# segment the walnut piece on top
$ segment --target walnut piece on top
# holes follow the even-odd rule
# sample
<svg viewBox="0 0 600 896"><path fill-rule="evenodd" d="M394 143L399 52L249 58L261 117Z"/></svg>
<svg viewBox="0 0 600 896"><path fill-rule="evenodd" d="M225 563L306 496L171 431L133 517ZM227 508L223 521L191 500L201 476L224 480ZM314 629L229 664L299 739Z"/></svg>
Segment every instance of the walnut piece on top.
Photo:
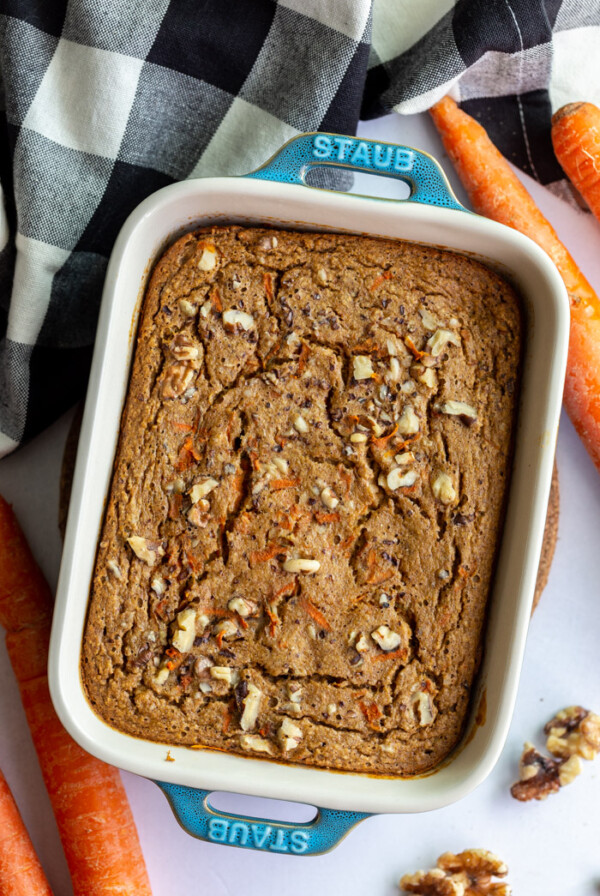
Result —
<svg viewBox="0 0 600 896"><path fill-rule="evenodd" d="M469 849L457 854L446 852L437 859L437 867L428 871L421 871L403 876L399 885L402 890L424 896L510 896L511 888L507 883L492 879L505 877L508 871L506 864L491 852L483 849Z"/></svg>

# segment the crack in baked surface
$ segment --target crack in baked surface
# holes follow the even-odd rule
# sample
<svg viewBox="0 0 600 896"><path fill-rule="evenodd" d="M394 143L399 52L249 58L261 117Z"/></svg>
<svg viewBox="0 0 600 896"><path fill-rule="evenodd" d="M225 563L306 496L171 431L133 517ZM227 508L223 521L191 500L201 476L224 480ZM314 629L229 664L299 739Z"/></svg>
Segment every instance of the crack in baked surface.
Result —
<svg viewBox="0 0 600 896"><path fill-rule="evenodd" d="M227 227L201 230L183 237L158 261L146 295L109 498L96 561L82 656L83 680L90 703L109 724L135 736L345 770L409 776L431 769L447 755L460 739L481 654L481 640L509 476L522 340L518 296L503 279L476 261L443 250L363 237Z"/></svg>

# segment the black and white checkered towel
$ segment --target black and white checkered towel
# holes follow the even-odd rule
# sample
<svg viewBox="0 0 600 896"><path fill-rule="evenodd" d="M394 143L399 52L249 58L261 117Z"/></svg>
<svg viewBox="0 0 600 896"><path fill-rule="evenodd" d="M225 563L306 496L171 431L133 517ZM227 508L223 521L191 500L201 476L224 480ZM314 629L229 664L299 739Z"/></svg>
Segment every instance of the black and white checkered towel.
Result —
<svg viewBox="0 0 600 896"><path fill-rule="evenodd" d="M258 166L286 140L302 131L323 130L354 134L359 117L370 118L395 110L405 114L423 111L449 90L483 124L507 157L545 184L560 182L561 172L551 153L549 134L551 109L576 98L599 102L598 47L600 43L600 3L591 0L373 0L264 0L0 0L0 262L0 456L48 425L84 393L107 257L123 220L142 199L160 187L187 177L244 173Z"/></svg>

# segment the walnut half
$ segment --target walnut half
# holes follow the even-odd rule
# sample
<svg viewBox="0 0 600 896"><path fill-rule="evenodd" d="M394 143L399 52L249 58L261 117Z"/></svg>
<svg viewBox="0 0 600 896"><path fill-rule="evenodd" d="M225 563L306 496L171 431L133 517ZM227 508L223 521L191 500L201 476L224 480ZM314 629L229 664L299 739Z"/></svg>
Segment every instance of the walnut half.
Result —
<svg viewBox="0 0 600 896"><path fill-rule="evenodd" d="M587 760L593 760L600 750L600 716L580 706L570 706L557 713L546 725L543 732L547 735L546 747L553 756L564 759L576 755Z"/></svg>
<svg viewBox="0 0 600 896"><path fill-rule="evenodd" d="M506 864L491 852L483 849L470 849L457 854L446 852L437 859L437 867L428 871L419 871L413 874L403 876L400 882L400 888L406 892L418 894L422 896L510 896L511 888L507 883L496 881L492 879L505 877L508 871Z"/></svg>
<svg viewBox="0 0 600 896"><path fill-rule="evenodd" d="M532 744L526 743L520 760L519 771L519 781L511 786L511 795L519 801L542 800L572 781L580 773L580 765L577 757L572 756L567 759L555 759L544 756L536 750Z"/></svg>

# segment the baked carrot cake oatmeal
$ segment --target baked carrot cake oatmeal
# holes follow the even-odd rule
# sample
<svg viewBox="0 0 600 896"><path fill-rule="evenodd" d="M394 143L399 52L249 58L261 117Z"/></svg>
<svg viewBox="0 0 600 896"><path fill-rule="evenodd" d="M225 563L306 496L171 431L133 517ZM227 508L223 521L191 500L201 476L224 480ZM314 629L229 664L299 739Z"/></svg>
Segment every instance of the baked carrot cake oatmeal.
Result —
<svg viewBox="0 0 600 896"><path fill-rule="evenodd" d="M97 555L82 655L82 674L89 701L106 723L132 735L170 744L193 745L335 769L403 776L425 772L446 757L461 737L482 649L482 634L509 478L522 342L521 305L511 285L479 262L442 249L358 236L230 227L203 229L180 238L157 263L145 298L107 509Z"/></svg>

